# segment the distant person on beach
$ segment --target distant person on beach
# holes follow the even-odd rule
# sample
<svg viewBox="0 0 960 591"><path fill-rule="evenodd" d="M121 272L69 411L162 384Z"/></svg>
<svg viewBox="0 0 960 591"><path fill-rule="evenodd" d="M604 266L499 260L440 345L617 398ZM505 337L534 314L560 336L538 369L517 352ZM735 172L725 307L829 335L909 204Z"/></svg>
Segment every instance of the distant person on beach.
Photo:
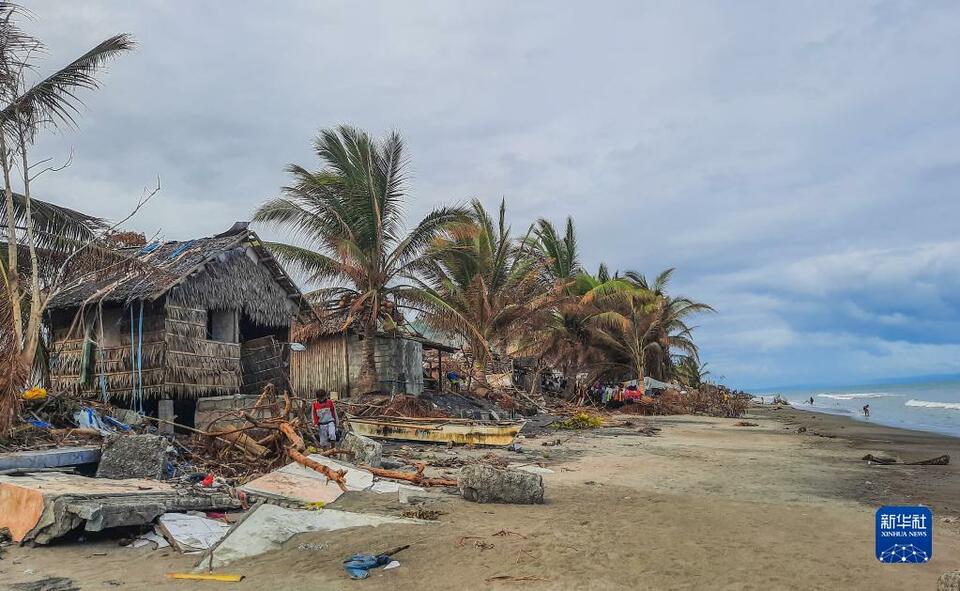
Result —
<svg viewBox="0 0 960 591"><path fill-rule="evenodd" d="M809 398L809 403L810 405L814 405L814 398L812 397Z"/></svg>
<svg viewBox="0 0 960 591"><path fill-rule="evenodd" d="M862 410L863 414L865 417L869 417L870 413L869 404L867 404L863 406Z"/></svg>

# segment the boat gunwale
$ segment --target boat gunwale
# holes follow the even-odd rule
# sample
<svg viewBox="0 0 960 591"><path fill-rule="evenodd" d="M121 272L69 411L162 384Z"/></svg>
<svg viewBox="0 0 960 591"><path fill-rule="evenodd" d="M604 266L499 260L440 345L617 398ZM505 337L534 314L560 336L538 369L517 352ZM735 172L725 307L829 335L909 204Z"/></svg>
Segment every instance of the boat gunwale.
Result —
<svg viewBox="0 0 960 591"><path fill-rule="evenodd" d="M527 420L497 421L483 421L479 420L436 417L428 417L420 418L414 417L392 416L361 417L347 414L345 418L347 422L353 422L369 424L385 424L393 426L428 427L442 427L446 425L457 426L473 426L493 428L507 428L517 426L521 428L526 424Z"/></svg>

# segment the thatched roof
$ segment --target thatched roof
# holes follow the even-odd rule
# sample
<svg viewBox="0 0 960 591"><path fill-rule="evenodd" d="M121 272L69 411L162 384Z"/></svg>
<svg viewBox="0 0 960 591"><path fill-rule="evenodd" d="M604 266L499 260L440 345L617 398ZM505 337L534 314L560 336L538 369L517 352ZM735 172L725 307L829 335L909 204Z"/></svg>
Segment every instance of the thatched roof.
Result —
<svg viewBox="0 0 960 591"><path fill-rule="evenodd" d="M49 305L50 310L73 308L99 301L127 304L137 300L154 301L174 290L175 300L196 303L202 298L211 310L238 307L239 300L251 300L243 308L251 308L254 316L275 316L277 311L264 308L277 300L292 304L285 315L313 317L312 309L301 292L254 232L248 229L244 223L237 223L230 230L219 235L183 241L155 242L143 247L122 250L127 262L112 264L81 275L66 285L53 297ZM249 291L252 282L257 282L258 291Z"/></svg>

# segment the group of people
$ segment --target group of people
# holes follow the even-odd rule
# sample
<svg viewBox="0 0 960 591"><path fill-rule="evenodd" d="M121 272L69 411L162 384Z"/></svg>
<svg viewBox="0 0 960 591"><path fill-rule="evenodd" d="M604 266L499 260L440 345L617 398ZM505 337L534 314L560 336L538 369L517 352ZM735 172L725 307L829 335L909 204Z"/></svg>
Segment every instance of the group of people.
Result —
<svg viewBox="0 0 960 591"><path fill-rule="evenodd" d="M589 389L589 393L592 399L604 405L618 405L631 400L637 400L644 395L643 387L636 384L604 384L598 381L593 384Z"/></svg>

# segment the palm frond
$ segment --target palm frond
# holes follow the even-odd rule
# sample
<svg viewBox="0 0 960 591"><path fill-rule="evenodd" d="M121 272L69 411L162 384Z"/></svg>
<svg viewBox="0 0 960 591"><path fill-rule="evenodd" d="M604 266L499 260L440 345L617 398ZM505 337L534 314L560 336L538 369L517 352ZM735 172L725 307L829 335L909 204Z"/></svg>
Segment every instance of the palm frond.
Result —
<svg viewBox="0 0 960 591"><path fill-rule="evenodd" d="M100 84L96 75L108 60L134 47L135 43L129 34L120 34L108 38L63 68L37 83L15 98L0 111L0 125L7 127L15 121L25 122L27 127L32 127L44 121L73 125L81 103L76 93L80 90L89 90L98 88Z"/></svg>

